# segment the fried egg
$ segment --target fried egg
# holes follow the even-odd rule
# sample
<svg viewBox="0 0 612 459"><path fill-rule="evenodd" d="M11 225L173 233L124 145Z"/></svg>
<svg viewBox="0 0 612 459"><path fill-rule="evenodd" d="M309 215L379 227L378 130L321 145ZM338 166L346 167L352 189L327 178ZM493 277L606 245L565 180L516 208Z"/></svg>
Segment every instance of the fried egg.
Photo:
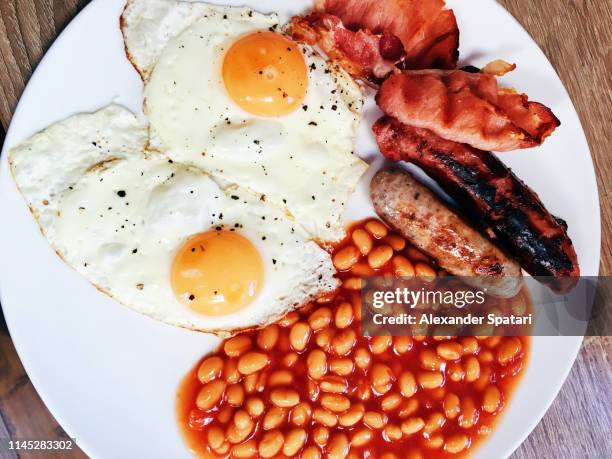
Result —
<svg viewBox="0 0 612 459"><path fill-rule="evenodd" d="M165 153L175 161L197 166L216 177L265 195L268 201L283 207L290 218L301 224L312 237L321 241L337 241L345 235L343 215L346 202L367 166L354 152L355 133L361 117L363 100L360 88L343 70L325 61L312 47L294 42L284 34L275 14L265 15L248 8L223 7L199 3L158 0L129 0L121 20L128 56L145 80L145 113L150 121L151 148Z"/></svg>
<svg viewBox="0 0 612 459"><path fill-rule="evenodd" d="M99 289L131 308L166 323L191 329L223 333L268 324L288 312L337 286L330 255L311 240L303 229L288 218L283 209L270 204L264 196L234 185L223 188L201 169L173 161L163 155L145 151L147 128L129 111L115 104L95 113L77 115L60 122L35 135L9 152L9 163L15 180L43 232L60 257Z"/></svg>

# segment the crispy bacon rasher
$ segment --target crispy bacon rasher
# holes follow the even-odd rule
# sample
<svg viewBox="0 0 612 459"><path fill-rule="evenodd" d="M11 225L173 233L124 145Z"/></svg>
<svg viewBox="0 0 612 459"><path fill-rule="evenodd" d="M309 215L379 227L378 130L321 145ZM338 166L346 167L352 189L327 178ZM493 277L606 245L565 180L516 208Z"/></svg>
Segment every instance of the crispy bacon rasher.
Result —
<svg viewBox="0 0 612 459"><path fill-rule="evenodd" d="M488 225L498 240L511 254L517 258L524 269L534 276L550 276L545 279L555 291L568 292L576 283L580 272L577 257L572 242L567 233L565 222L551 215L546 209L536 193L525 184L493 154L473 148L467 145L445 140L428 130L409 126L393 118L386 116L376 122L373 128L379 147L384 156L393 161L408 161L420 167L432 178L469 214L477 221Z"/></svg>
<svg viewBox="0 0 612 459"><path fill-rule="evenodd" d="M353 76L373 84L378 84L397 67L395 63L405 54L401 42L393 36L384 34L380 36L375 35L368 30L359 30L355 32L347 29L338 17L328 14L315 12L305 17L294 16L291 20L291 31L294 39L314 45L318 44L327 55Z"/></svg>
<svg viewBox="0 0 612 459"><path fill-rule="evenodd" d="M385 33L392 34L400 40L406 52L403 62L404 68L417 69L431 68L450 69L456 67L458 56L459 32L453 11L445 8L445 0L317 0L315 10L338 16L345 26L351 30L366 29L377 35Z"/></svg>
<svg viewBox="0 0 612 459"><path fill-rule="evenodd" d="M458 41L459 33L453 11L444 9L445 3L441 0L317 0L314 13L304 17L295 16L292 20L291 31L294 39L313 44L318 43L331 58L337 61L353 76L374 84L379 83L396 68L420 69L429 68L451 69L456 66L458 55Z"/></svg>
<svg viewBox="0 0 612 459"><path fill-rule="evenodd" d="M472 73L461 70L442 71L438 70L421 70L419 71L406 71L392 75L384 81L376 97L378 104L382 111L406 124L420 128L429 129L441 137L456 142L465 143L482 150L507 151L538 146L561 124L549 108L537 102L529 101L526 95L498 87L497 79L494 75L482 72Z"/></svg>

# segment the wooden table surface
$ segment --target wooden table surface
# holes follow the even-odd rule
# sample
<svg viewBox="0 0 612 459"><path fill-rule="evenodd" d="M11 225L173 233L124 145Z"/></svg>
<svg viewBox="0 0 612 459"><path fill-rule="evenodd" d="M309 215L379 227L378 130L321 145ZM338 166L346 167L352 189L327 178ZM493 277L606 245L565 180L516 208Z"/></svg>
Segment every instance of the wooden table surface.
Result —
<svg viewBox="0 0 612 459"><path fill-rule="evenodd" d="M528 31L544 51L563 80L578 111L589 142L597 175L602 211L602 248L601 275L612 275L612 157L609 125L612 121L612 2L608 0L499 0ZM572 370L558 397L541 422L511 458L612 458L612 338L587 338ZM73 16L86 4L89 0L0 0L0 121L6 130L14 109L29 77L49 45ZM0 324L0 437L63 439L66 435L42 403L19 362L3 319ZM61 454L62 458L85 457L82 452L76 450L69 454ZM6 457L29 457L24 454ZM4 134L0 128L0 143Z"/></svg>

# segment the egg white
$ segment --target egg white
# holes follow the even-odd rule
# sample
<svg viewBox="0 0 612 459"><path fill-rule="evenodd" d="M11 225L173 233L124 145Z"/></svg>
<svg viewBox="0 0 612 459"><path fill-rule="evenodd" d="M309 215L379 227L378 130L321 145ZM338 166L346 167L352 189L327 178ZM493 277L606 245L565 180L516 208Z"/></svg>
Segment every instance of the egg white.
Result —
<svg viewBox="0 0 612 459"><path fill-rule="evenodd" d="M301 227L288 219L283 210L267 203L264 197L235 186L223 189L200 169L171 161L163 155L145 153L146 129L128 110L112 105L95 113L77 115L51 126L10 151L9 160L13 176L45 235L62 259L101 290L134 310L173 325L220 334L268 324L287 312L338 286L329 254L311 241ZM256 246L264 262L264 287L254 301L244 309L224 316L206 316L196 313L176 299L170 283L170 271L176 252L190 236L216 228L232 229L249 239Z"/></svg>
<svg viewBox="0 0 612 459"><path fill-rule="evenodd" d="M226 91L221 70L225 53L232 43L246 34L261 30L271 30L282 33L276 14L265 15L249 9L160 0L129 0L123 19L125 41L128 54L145 79L145 113L150 119L151 148L164 152L177 161L195 165L218 177L266 195L269 201L281 206L315 238L321 241L337 241L345 235L343 217L345 204L367 166L354 152L355 131L360 121L363 102L361 90L345 72L326 61L309 46L299 45L308 69L308 90L302 107L287 115L276 117L260 117L248 113L235 104ZM145 12L145 5L155 5Z"/></svg>

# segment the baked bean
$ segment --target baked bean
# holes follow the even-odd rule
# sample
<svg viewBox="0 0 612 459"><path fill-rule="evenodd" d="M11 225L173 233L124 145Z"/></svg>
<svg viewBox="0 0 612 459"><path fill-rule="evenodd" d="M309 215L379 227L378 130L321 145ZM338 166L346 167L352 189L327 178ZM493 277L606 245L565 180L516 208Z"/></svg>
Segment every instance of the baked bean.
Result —
<svg viewBox="0 0 612 459"><path fill-rule="evenodd" d="M364 285L364 281L361 279L357 277L353 277L348 279L347 279L342 283L342 287L349 290L360 290L362 289Z"/></svg>
<svg viewBox="0 0 612 459"><path fill-rule="evenodd" d="M319 450L320 449L313 445L306 447L302 453L301 458L302 459L321 459L321 454Z"/></svg>
<svg viewBox="0 0 612 459"><path fill-rule="evenodd" d="M320 385L321 391L329 393L341 394L346 392L348 387L347 381L343 377L331 375L325 377L321 380Z"/></svg>
<svg viewBox="0 0 612 459"><path fill-rule="evenodd" d="M493 413L497 411L501 403L501 395L500 391L497 386L493 385L489 385L485 390L483 394L482 407L483 411L485 411L489 413Z"/></svg>
<svg viewBox="0 0 612 459"><path fill-rule="evenodd" d="M413 341L411 337L407 336L399 336L393 338L393 350L396 355L402 355L408 352L412 349L413 345Z"/></svg>
<svg viewBox="0 0 612 459"><path fill-rule="evenodd" d="M417 411L419 407L419 402L415 397L405 401L402 405L398 413L398 415L401 419L405 419L413 414Z"/></svg>
<svg viewBox="0 0 612 459"><path fill-rule="evenodd" d="M444 438L442 434L441 433L437 433L435 434L425 438L422 440L424 445L428 448L433 449L438 449L442 447L444 443Z"/></svg>
<svg viewBox="0 0 612 459"><path fill-rule="evenodd" d="M474 389L479 391L483 391L488 385L491 381L491 377L493 372L491 367L487 367L483 369L482 368L480 376L473 384Z"/></svg>
<svg viewBox="0 0 612 459"><path fill-rule="evenodd" d="M353 405L344 413L339 416L339 424L344 427L351 427L358 423L362 419L365 412L364 404L358 403Z"/></svg>
<svg viewBox="0 0 612 459"><path fill-rule="evenodd" d="M388 453L383 453L380 457L380 459L399 459L398 456L393 453L392 453L386 452Z"/></svg>
<svg viewBox="0 0 612 459"><path fill-rule="evenodd" d="M327 372L327 355L322 350L316 349L310 352L306 360L307 367L309 376L314 379L319 379L323 377Z"/></svg>
<svg viewBox="0 0 612 459"><path fill-rule="evenodd" d="M444 450L449 453L456 454L460 453L466 449L469 445L470 440L468 436L464 434L456 434L449 436L444 445Z"/></svg>
<svg viewBox="0 0 612 459"><path fill-rule="evenodd" d="M233 445L231 453L232 457L239 458L249 458L254 457L257 453L257 445L254 439L248 441L238 445Z"/></svg>
<svg viewBox="0 0 612 459"><path fill-rule="evenodd" d="M228 404L237 407L242 406L244 399L244 391L243 387L239 384L232 384L227 387L226 392L226 400Z"/></svg>
<svg viewBox="0 0 612 459"><path fill-rule="evenodd" d="M440 371L443 365L443 362L440 358L435 352L430 349L422 349L419 354L420 362L423 369L434 371Z"/></svg>
<svg viewBox="0 0 612 459"><path fill-rule="evenodd" d="M405 397L408 398L412 397L417 391L417 387L416 380L413 374L409 371L405 371L400 375L398 383L401 394Z"/></svg>
<svg viewBox="0 0 612 459"><path fill-rule="evenodd" d="M458 360L462 355L462 348L461 344L454 342L443 342L437 345L436 350L437 354L442 358L449 361Z"/></svg>
<svg viewBox="0 0 612 459"><path fill-rule="evenodd" d="M362 255L367 256L372 248L373 243L372 238L368 232L363 229L355 229L352 234L352 240L355 245L359 251Z"/></svg>
<svg viewBox="0 0 612 459"><path fill-rule="evenodd" d="M444 398L443 403L443 407L446 417L451 420L456 418L460 411L460 402L459 398L456 394L452 393L448 393Z"/></svg>
<svg viewBox="0 0 612 459"><path fill-rule="evenodd" d="M323 349L327 352L331 352L331 343L336 333L335 329L331 327L324 329L319 331L315 336L315 342L319 347Z"/></svg>
<svg viewBox="0 0 612 459"><path fill-rule="evenodd" d="M294 428L288 432L285 438L285 442L282 451L285 456L293 457L303 446L306 440L307 435L305 430L300 428Z"/></svg>
<svg viewBox="0 0 612 459"><path fill-rule="evenodd" d="M353 373L354 367L353 361L349 358L332 358L329 363L330 371L335 374L341 376L347 376Z"/></svg>
<svg viewBox="0 0 612 459"><path fill-rule="evenodd" d="M395 393L386 396L382 399L381 403L381 407L383 411L388 412L396 410L401 404L403 400L402 395Z"/></svg>
<svg viewBox="0 0 612 459"><path fill-rule="evenodd" d="M397 252L401 251L405 248L406 244L406 240L402 237L396 234L390 233L384 238L385 242L392 247L393 250Z"/></svg>
<svg viewBox="0 0 612 459"><path fill-rule="evenodd" d="M222 455L226 455L230 450L231 445L227 442L224 442L221 446L213 450L218 454Z"/></svg>
<svg viewBox="0 0 612 459"><path fill-rule="evenodd" d="M238 335L226 341L224 345L224 351L228 357L239 357L251 348L251 340L248 336L244 335Z"/></svg>
<svg viewBox="0 0 612 459"><path fill-rule="evenodd" d="M351 267L350 272L355 276L360 278L374 276L376 272L366 263L358 262Z"/></svg>
<svg viewBox="0 0 612 459"><path fill-rule="evenodd" d="M500 364L504 366L509 364L519 355L522 349L522 345L520 339L516 337L506 337L503 341L499 346L497 350L497 359Z"/></svg>
<svg viewBox="0 0 612 459"><path fill-rule="evenodd" d="M329 434L329 429L323 426L318 426L313 429L313 439L316 444L322 447L324 447L327 443L328 442L330 433Z"/></svg>
<svg viewBox="0 0 612 459"><path fill-rule="evenodd" d="M321 396L320 402L322 407L328 410L336 413L340 413L345 411L349 409L351 405L350 400L346 397L342 395L333 393L326 393Z"/></svg>
<svg viewBox="0 0 612 459"><path fill-rule="evenodd" d="M479 350L479 346L478 341L476 338L469 336L471 337L465 337L461 338L462 354L463 355L469 355L474 354Z"/></svg>
<svg viewBox="0 0 612 459"><path fill-rule="evenodd" d="M290 371L286 370L274 370L269 376L268 380L268 384L270 387L277 386L282 386L291 385L293 382L293 375Z"/></svg>
<svg viewBox="0 0 612 459"><path fill-rule="evenodd" d="M408 246L405 251L406 254L410 259L413 263L420 262L429 263L429 257L414 247L412 246Z"/></svg>
<svg viewBox="0 0 612 459"><path fill-rule="evenodd" d="M382 429L388 422L388 418L386 414L373 411L367 411L364 413L363 420L364 424L373 429L378 430Z"/></svg>
<svg viewBox="0 0 612 459"><path fill-rule="evenodd" d="M351 440L351 445L357 448L364 446L370 442L374 436L374 434L372 430L365 428L355 431Z"/></svg>
<svg viewBox="0 0 612 459"><path fill-rule="evenodd" d="M371 339L370 344L370 349L373 354L381 354L387 351L387 350L392 344L392 336L376 336Z"/></svg>
<svg viewBox="0 0 612 459"><path fill-rule="evenodd" d="M268 375L268 373L263 371L258 373L258 377L256 382L255 389L256 391L260 392L264 390L267 383Z"/></svg>
<svg viewBox="0 0 612 459"><path fill-rule="evenodd" d="M387 393L391 390L392 386L392 382L389 382L385 384L373 384L372 387L373 391L378 395L383 395Z"/></svg>
<svg viewBox="0 0 612 459"><path fill-rule="evenodd" d="M258 449L259 455L264 458L270 458L276 455L280 451L283 446L284 442L284 437L282 433L277 430L273 430L275 431L266 432L263 436L259 444Z"/></svg>
<svg viewBox="0 0 612 459"><path fill-rule="evenodd" d="M388 229L382 222L375 220L369 220L364 226L367 231L373 236L377 239L381 239L388 235Z"/></svg>
<svg viewBox="0 0 612 459"><path fill-rule="evenodd" d="M401 427L402 432L406 435L411 435L416 433L422 430L425 426L425 421L420 417L410 417L402 422Z"/></svg>
<svg viewBox="0 0 612 459"><path fill-rule="evenodd" d="M200 382L204 384L208 382L221 376L223 369L223 361L219 356L214 356L206 359L202 362L198 369L197 376Z"/></svg>
<svg viewBox="0 0 612 459"><path fill-rule="evenodd" d="M345 329L336 334L332 340L332 347L335 353L339 356L344 356L348 354L353 348L356 342L356 334L354 330L349 328L350 329Z"/></svg>
<svg viewBox="0 0 612 459"><path fill-rule="evenodd" d="M295 406L299 403L300 399L299 393L293 389L287 388L276 388L271 391L270 395L270 399L275 406L282 408L290 408Z"/></svg>
<svg viewBox="0 0 612 459"><path fill-rule="evenodd" d="M269 359L267 355L259 352L248 352L240 357L238 361L238 370L241 374L245 375L249 375L254 373L266 367L269 363Z"/></svg>
<svg viewBox="0 0 612 459"><path fill-rule="evenodd" d="M309 422L312 412L310 405L306 402L302 402L295 406L291 411L289 417L291 422L295 425L300 427L304 426Z"/></svg>
<svg viewBox="0 0 612 459"><path fill-rule="evenodd" d="M465 375L465 373L462 366L458 363L451 363L447 368L447 373L450 380L454 382L458 382L462 381Z"/></svg>
<svg viewBox="0 0 612 459"><path fill-rule="evenodd" d="M228 427L226 431L226 438L229 443L233 444L237 444L242 442L247 439L252 431L253 425L252 421L248 418L251 423L248 427L244 428L239 428L235 423L231 423Z"/></svg>
<svg viewBox="0 0 612 459"><path fill-rule="evenodd" d="M479 378L480 374L480 364L477 358L473 356L469 356L465 361L464 366L465 376L466 382L473 382Z"/></svg>
<svg viewBox="0 0 612 459"><path fill-rule="evenodd" d="M234 411L234 408L228 405L226 405L220 410L217 416L217 420L222 424L226 424L232 419Z"/></svg>
<svg viewBox="0 0 612 459"><path fill-rule="evenodd" d="M307 388L309 395L310 400L314 402L315 401L317 400L320 392L320 390L319 386L316 381L311 380L307 380Z"/></svg>
<svg viewBox="0 0 612 459"><path fill-rule="evenodd" d="M293 367L297 361L299 357L297 353L293 352L289 352L284 356L282 361L285 366L289 368Z"/></svg>
<svg viewBox="0 0 612 459"><path fill-rule="evenodd" d="M335 314L335 323L336 327L341 329L348 327L352 323L353 317L353 308L350 302L342 302L338 307Z"/></svg>
<svg viewBox="0 0 612 459"><path fill-rule="evenodd" d="M490 337L489 337L484 341L486 346L489 348L494 348L501 342L502 338L501 336L492 336Z"/></svg>
<svg viewBox="0 0 612 459"><path fill-rule="evenodd" d="M489 350L484 349L480 351L477 356L478 359L481 364L490 364L494 359L493 353Z"/></svg>
<svg viewBox="0 0 612 459"><path fill-rule="evenodd" d="M389 424L383 428L383 438L391 442L395 441L399 441L402 437L402 432L400 426L393 424Z"/></svg>
<svg viewBox="0 0 612 459"><path fill-rule="evenodd" d="M394 378L392 370L385 364L378 363L373 366L370 374L370 378L373 386L384 386L391 382Z"/></svg>
<svg viewBox="0 0 612 459"><path fill-rule="evenodd" d="M468 429L474 426L478 419L478 411L472 398L467 396L462 399L460 404L461 408L460 415L458 419L458 424L463 428Z"/></svg>
<svg viewBox="0 0 612 459"><path fill-rule="evenodd" d="M287 416L287 410L276 406L272 406L266 413L263 418L263 424L262 426L264 430L269 430L274 429L280 426L285 423Z"/></svg>
<svg viewBox="0 0 612 459"><path fill-rule="evenodd" d="M359 400L366 401L370 399L372 395L371 388L370 384L367 381L363 380L357 384L357 388L356 389L355 394Z"/></svg>
<svg viewBox="0 0 612 459"><path fill-rule="evenodd" d="M262 400L258 398L254 397L249 397L246 402L246 407L247 411L252 417L257 418L263 413L264 409L264 405Z"/></svg>
<svg viewBox="0 0 612 459"><path fill-rule="evenodd" d="M331 322L332 316L332 312L329 308L325 307L320 307L313 312L309 317L308 322L310 326L313 330L318 330L328 326Z"/></svg>
<svg viewBox="0 0 612 459"><path fill-rule="evenodd" d="M313 411L312 418L314 421L327 427L334 427L337 423L337 416L332 412L324 408L315 408Z"/></svg>
<svg viewBox="0 0 612 459"><path fill-rule="evenodd" d="M311 328L307 323L303 322L296 322L291 328L289 334L289 339L291 346L294 350L299 352L304 350L310 338L311 332Z"/></svg>
<svg viewBox="0 0 612 459"><path fill-rule="evenodd" d="M369 253L368 258L368 263L370 267L374 269L378 269L385 265L393 256L393 250L391 246L385 244L376 247Z"/></svg>
<svg viewBox="0 0 612 459"><path fill-rule="evenodd" d="M295 323L299 320L299 314L295 311L294 311L285 315L278 323L279 326L284 327L284 328L289 327Z"/></svg>
<svg viewBox="0 0 612 459"><path fill-rule="evenodd" d="M441 413L437 412L430 414L425 423L424 430L425 434L430 434L437 431L441 429L444 424L446 420L445 416Z"/></svg>
<svg viewBox="0 0 612 459"><path fill-rule="evenodd" d="M432 282L436 278L437 274L435 270L428 264L423 262L417 262L414 267L416 276L421 279L428 282Z"/></svg>
<svg viewBox="0 0 612 459"><path fill-rule="evenodd" d="M222 429L216 426L212 426L208 431L207 436L208 444L214 449L221 447L225 440L225 435Z"/></svg>
<svg viewBox="0 0 612 459"><path fill-rule="evenodd" d="M223 396L227 383L221 380L214 380L204 384L198 393L196 400L196 406L201 410L206 412L218 404Z"/></svg>
<svg viewBox="0 0 612 459"><path fill-rule="evenodd" d="M243 430L252 428L253 424L252 420L249 414L244 410L238 410L234 415L234 423L238 429Z"/></svg>
<svg viewBox="0 0 612 459"><path fill-rule="evenodd" d="M351 245L347 246L339 251L332 257L332 261L335 268L339 271L346 271L350 269L359 259L360 253L358 248Z"/></svg>
<svg viewBox="0 0 612 459"><path fill-rule="evenodd" d="M259 378L260 375L257 371L256 373L252 373L248 375L245 377L243 382L246 393L251 394L256 391Z"/></svg>
<svg viewBox="0 0 612 459"><path fill-rule="evenodd" d="M394 272L396 276L404 278L413 278L415 275L415 270L414 266L411 261L407 258L401 255L395 255L392 259L392 264L394 268Z"/></svg>
<svg viewBox="0 0 612 459"><path fill-rule="evenodd" d="M263 350L269 350L273 349L276 344L278 340L279 334L279 327L274 324L268 326L264 328L258 332L257 341L257 345Z"/></svg>
<svg viewBox="0 0 612 459"><path fill-rule="evenodd" d="M354 354L354 358L355 364L358 368L365 369L369 367L371 359L370 353L364 348L358 348Z"/></svg>
<svg viewBox="0 0 612 459"><path fill-rule="evenodd" d="M329 442L327 450L327 459L346 459L349 449L349 442L347 436L343 433L339 433L333 436L332 436Z"/></svg>
<svg viewBox="0 0 612 459"><path fill-rule="evenodd" d="M223 376L228 384L233 384L239 382L242 376L238 370L237 363L237 359L228 359L225 363L223 371Z"/></svg>
<svg viewBox="0 0 612 459"><path fill-rule="evenodd" d="M434 389L442 386L444 382L444 378L442 372L421 372L416 376L420 386L424 389Z"/></svg>

